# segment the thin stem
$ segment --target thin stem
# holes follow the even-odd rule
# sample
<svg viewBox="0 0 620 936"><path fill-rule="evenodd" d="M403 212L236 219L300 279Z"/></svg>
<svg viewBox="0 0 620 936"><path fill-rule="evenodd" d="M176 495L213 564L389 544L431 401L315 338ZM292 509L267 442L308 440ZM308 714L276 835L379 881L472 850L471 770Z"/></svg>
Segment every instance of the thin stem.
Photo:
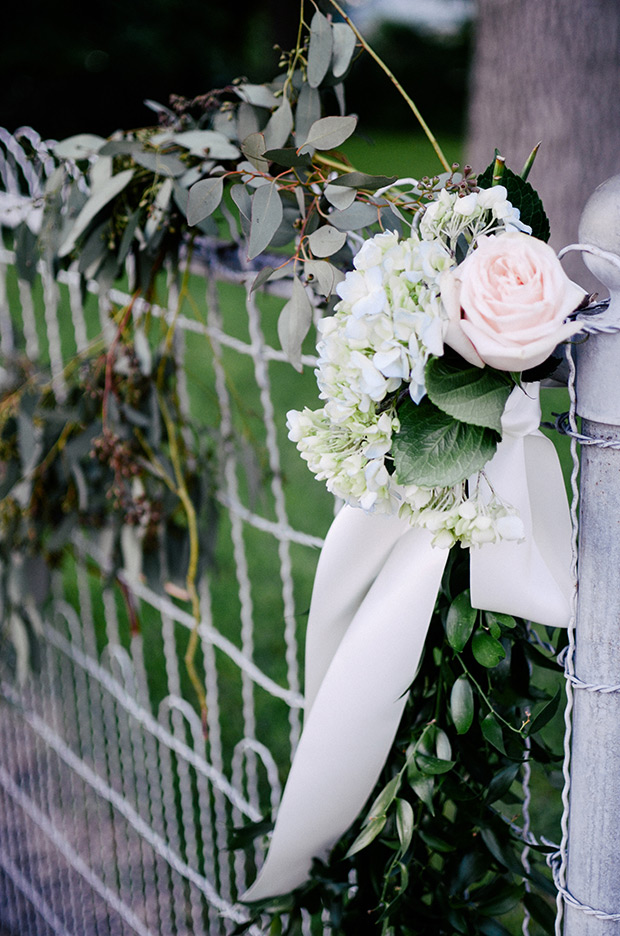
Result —
<svg viewBox="0 0 620 936"><path fill-rule="evenodd" d="M328 0L331 4L343 18L352 30L360 43L384 72L406 102L418 121L432 146L442 165L447 172L451 172L451 168L435 137L423 118L418 108L388 67L367 42L349 17L335 0Z"/></svg>

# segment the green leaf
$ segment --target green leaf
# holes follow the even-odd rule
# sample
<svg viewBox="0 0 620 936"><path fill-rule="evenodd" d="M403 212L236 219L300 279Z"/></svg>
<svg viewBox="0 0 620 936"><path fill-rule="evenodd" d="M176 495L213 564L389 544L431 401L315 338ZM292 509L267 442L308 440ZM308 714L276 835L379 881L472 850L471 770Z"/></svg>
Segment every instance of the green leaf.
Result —
<svg viewBox="0 0 620 936"><path fill-rule="evenodd" d="M252 198L251 224L248 254L248 259L252 260L265 250L278 229L283 216L283 208L281 198L276 183L272 182L272 184L260 186L256 191Z"/></svg>
<svg viewBox="0 0 620 936"><path fill-rule="evenodd" d="M472 724L474 715L474 697L470 682L464 673L455 682L452 688L450 699L450 711L454 724L459 735L466 734Z"/></svg>
<svg viewBox="0 0 620 936"><path fill-rule="evenodd" d="M490 804L502 798L509 790L521 770L521 764L520 763L510 764L502 769L494 776L489 785L485 799L485 802Z"/></svg>
<svg viewBox="0 0 620 936"><path fill-rule="evenodd" d="M412 760L408 765L407 770L407 776L409 784L412 789L429 810L432 815L435 815L433 800L432 798L435 784L435 780L433 776L425 775L418 769Z"/></svg>
<svg viewBox="0 0 620 936"><path fill-rule="evenodd" d="M293 279L291 299L284 306L278 319L277 327L278 335L282 349L290 363L301 373L302 368L301 363L301 355L302 343L308 332L312 321L312 306L307 292L299 279L296 275Z"/></svg>
<svg viewBox="0 0 620 936"><path fill-rule="evenodd" d="M77 217L69 234L58 251L59 258L66 256L71 252L77 240L100 211L122 192L133 178L134 169L127 169L113 176L106 185L99 189L96 194L92 195L84 205Z"/></svg>
<svg viewBox="0 0 620 936"><path fill-rule="evenodd" d="M486 612L485 613L485 619L489 628L494 621L503 628L508 629L514 629L516 626L516 620L510 615L497 612Z"/></svg>
<svg viewBox="0 0 620 936"><path fill-rule="evenodd" d="M356 191L351 188L345 188L341 186L334 186L330 183L324 188L324 194L329 203L338 210L345 210L355 201L356 195Z"/></svg>
<svg viewBox="0 0 620 936"><path fill-rule="evenodd" d="M260 173L267 173L269 170L269 164L264 155L266 150L266 144L264 134L258 131L248 135L243 141L241 148L243 153L250 161L255 168Z"/></svg>
<svg viewBox="0 0 620 936"><path fill-rule="evenodd" d="M347 187L372 191L382 188L393 183L397 180L397 176L372 175L356 171L346 173L331 181L331 185Z"/></svg>
<svg viewBox="0 0 620 936"><path fill-rule="evenodd" d="M166 154L156 151L145 151L141 147L137 147L132 150L132 157L135 162L157 175L172 178L180 176L187 170L187 166L175 154Z"/></svg>
<svg viewBox="0 0 620 936"><path fill-rule="evenodd" d="M293 117L291 107L288 98L284 96L280 105L272 114L263 132L266 146L267 149L278 149L284 147L292 131L293 125Z"/></svg>
<svg viewBox="0 0 620 936"><path fill-rule="evenodd" d="M447 773L454 765L456 761L450 760L446 760L430 755L419 753L416 756L416 763L423 774L428 775L434 775Z"/></svg>
<svg viewBox="0 0 620 936"><path fill-rule="evenodd" d="M192 226L197 224L212 214L220 204L224 189L224 180L220 177L211 177L195 183L189 190L188 195L187 218L188 224Z"/></svg>
<svg viewBox="0 0 620 936"><path fill-rule="evenodd" d="M333 44L332 28L328 19L317 10L312 17L310 28L310 36L307 65L307 76L310 87L317 88L321 83L329 68L332 56Z"/></svg>
<svg viewBox="0 0 620 936"><path fill-rule="evenodd" d="M508 200L520 211L520 220L532 227L532 235L546 242L550 235L550 225L541 200L535 189L526 181L506 166L500 183L506 187ZM480 188L491 188L493 173L494 160L478 178L477 182Z"/></svg>
<svg viewBox="0 0 620 936"><path fill-rule="evenodd" d="M345 858L348 858L365 848L381 833L387 821L385 816L381 816L365 825L346 853Z"/></svg>
<svg viewBox="0 0 620 936"><path fill-rule="evenodd" d="M508 398L513 388L512 384L505 375L488 367L461 366L453 358L431 358L427 363L425 377L427 393L431 401L441 410L462 422L492 429L501 434L501 418Z"/></svg>
<svg viewBox="0 0 620 936"><path fill-rule="evenodd" d="M285 168L309 168L312 164L310 157L306 155L302 156L298 155L294 148L282 148L278 149L269 149L264 152L265 159Z"/></svg>
<svg viewBox="0 0 620 936"><path fill-rule="evenodd" d="M533 735L542 729L554 716L558 708L562 695L562 686L559 686L554 696L546 703L539 710L531 722L529 727L528 734Z"/></svg>
<svg viewBox="0 0 620 936"><path fill-rule="evenodd" d="M343 76L349 67L356 47L356 38L355 34L348 24L343 22L337 22L332 25L333 43L332 72L335 78L339 78Z"/></svg>
<svg viewBox="0 0 620 936"><path fill-rule="evenodd" d="M344 279L344 274L334 266L325 260L313 260L305 262L304 269L309 282L316 283L316 288L320 294L327 298L331 296L339 282Z"/></svg>
<svg viewBox="0 0 620 936"><path fill-rule="evenodd" d="M253 292L258 289L268 281L274 272L274 268L270 266L266 266L260 271L252 283L251 292Z"/></svg>
<svg viewBox="0 0 620 936"><path fill-rule="evenodd" d="M396 774L386 785L373 802L369 810L367 820L368 821L381 816L385 814L396 798L401 782L401 778L400 774Z"/></svg>
<svg viewBox="0 0 620 936"><path fill-rule="evenodd" d="M501 726L492 712L485 717L481 724L481 730L484 737L489 743L503 754L506 754Z"/></svg>
<svg viewBox="0 0 620 936"><path fill-rule="evenodd" d="M331 225L325 224L320 227L308 236L308 243L313 255L319 258L327 257L332 255L342 248L346 241L347 233L339 231Z"/></svg>
<svg viewBox="0 0 620 936"><path fill-rule="evenodd" d="M542 926L544 931L549 933L553 932L556 914L555 902L553 908L542 898L538 894L526 892L523 899L526 907L534 920Z"/></svg>
<svg viewBox="0 0 620 936"><path fill-rule="evenodd" d="M64 140L57 143L53 146L53 151L59 159L68 159L77 160L86 159L98 153L106 142L105 139L97 135L85 133L72 136Z"/></svg>
<svg viewBox="0 0 620 936"><path fill-rule="evenodd" d="M337 148L348 139L354 131L357 124L357 116L328 116L317 120L311 125L306 138L299 148L302 154L312 148L323 150L329 150Z"/></svg>
<svg viewBox="0 0 620 936"><path fill-rule="evenodd" d="M411 804L406 800L399 798L396 801L396 824L397 832L402 852L406 851L410 844L412 839L414 828L414 814Z"/></svg>
<svg viewBox="0 0 620 936"><path fill-rule="evenodd" d="M401 424L400 432L395 435L392 443L396 480L402 484L416 484L426 487L452 486L480 470L493 456L497 448L498 436L493 430L460 422L438 409L426 396L418 405L407 399L398 411Z"/></svg>
<svg viewBox="0 0 620 936"><path fill-rule="evenodd" d="M451 647L458 652L462 652L470 637L476 621L478 611L472 607L469 589L456 596L448 611L446 621L446 637Z"/></svg>
<svg viewBox="0 0 620 936"><path fill-rule="evenodd" d="M335 210L329 216L329 221L333 226L342 231L356 231L360 229L377 223L378 219L378 212L376 207L370 204L356 201L347 208L343 210Z"/></svg>
<svg viewBox="0 0 620 936"><path fill-rule="evenodd" d="M505 649L499 641L493 637L486 631L479 629L474 634L472 638L472 652L478 663L487 668L491 668L497 665L506 655Z"/></svg>
<svg viewBox="0 0 620 936"><path fill-rule="evenodd" d="M418 834L428 847L435 851L442 853L449 853L456 850L456 846L438 837L428 833L423 830L419 830Z"/></svg>
<svg viewBox="0 0 620 936"><path fill-rule="evenodd" d="M297 102L295 113L295 137L298 147L305 140L311 127L321 116L321 101L319 92L307 83L304 83L301 88Z"/></svg>

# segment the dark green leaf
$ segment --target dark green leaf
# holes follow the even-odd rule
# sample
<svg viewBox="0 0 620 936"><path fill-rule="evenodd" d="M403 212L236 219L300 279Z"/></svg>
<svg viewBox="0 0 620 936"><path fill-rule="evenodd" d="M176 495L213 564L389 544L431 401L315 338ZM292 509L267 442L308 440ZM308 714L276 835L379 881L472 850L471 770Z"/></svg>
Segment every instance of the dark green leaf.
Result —
<svg viewBox="0 0 620 936"><path fill-rule="evenodd" d="M503 768L494 776L489 785L485 801L489 804L501 799L509 791L521 768L520 763L514 763Z"/></svg>
<svg viewBox="0 0 620 936"><path fill-rule="evenodd" d="M317 88L321 83L329 68L332 56L333 44L332 28L330 22L318 9L313 16L311 22L307 69L308 83L312 88Z"/></svg>
<svg viewBox="0 0 620 936"><path fill-rule="evenodd" d="M426 845L434 851L442 853L449 853L455 851L456 847L455 845L448 842L423 830L419 830L418 835Z"/></svg>
<svg viewBox="0 0 620 936"><path fill-rule="evenodd" d="M484 630L477 630L472 637L472 651L475 658L482 666L489 668L496 666L506 655L505 650L501 643Z"/></svg>
<svg viewBox="0 0 620 936"><path fill-rule="evenodd" d="M394 436L392 447L397 481L402 484L417 484L424 487L451 486L467 478L483 467L493 456L497 447L498 436L493 430L459 422L437 408L426 396L418 405L407 399L399 410L400 432Z"/></svg>
<svg viewBox="0 0 620 936"><path fill-rule="evenodd" d="M435 775L445 773L452 769L455 763L453 760L444 760L435 756L418 753L416 756L416 763L423 774L428 775Z"/></svg>
<svg viewBox="0 0 620 936"><path fill-rule="evenodd" d="M562 695L562 686L559 686L555 694L537 713L530 724L528 733L532 735L541 730L554 716L558 708Z"/></svg>
<svg viewBox="0 0 620 936"><path fill-rule="evenodd" d="M373 191L391 184L397 180L397 176L372 175L356 171L346 173L331 181L332 185L348 187Z"/></svg>
<svg viewBox="0 0 620 936"><path fill-rule="evenodd" d="M476 897L480 912L487 916L500 916L508 912L523 898L524 890L524 884L507 882L497 878L491 886L477 892Z"/></svg>
<svg viewBox="0 0 620 936"><path fill-rule="evenodd" d="M474 713L474 702L473 691L466 675L462 675L455 682L452 689L450 699L450 710L452 718L458 734L461 735L467 733L473 721Z"/></svg>
<svg viewBox="0 0 620 936"><path fill-rule="evenodd" d="M518 208L520 212L520 220L524 223L531 226L533 236L545 241L549 241L550 231L550 225L541 200L535 189L526 181L506 166L500 183L506 187L508 199L514 207ZM492 183L494 161L478 178L478 185L482 188L490 188Z"/></svg>
<svg viewBox="0 0 620 936"><path fill-rule="evenodd" d="M483 735L489 743L502 753L506 754L501 726L493 713L489 713L481 723L481 730Z"/></svg>
<svg viewBox="0 0 620 936"><path fill-rule="evenodd" d="M309 168L312 164L310 157L306 155L298 155L294 148L281 148L277 149L269 149L264 151L264 155L265 159L285 168Z"/></svg>
<svg viewBox="0 0 620 936"><path fill-rule="evenodd" d="M446 619L446 636L450 646L458 652L462 652L470 637L474 627L478 613L471 605L470 592L466 590L457 596L451 604Z"/></svg>
<svg viewBox="0 0 620 936"><path fill-rule="evenodd" d="M485 619L488 626L495 622L503 628L511 630L516 627L516 620L510 615L497 612L491 612L487 611L485 614Z"/></svg>
<svg viewBox="0 0 620 936"><path fill-rule="evenodd" d="M430 399L439 409L462 422L492 429L501 434L501 417L513 386L505 374L487 367L481 368L457 363L454 359L445 357L437 358L431 357L426 366L425 378L427 393Z"/></svg>
<svg viewBox="0 0 620 936"><path fill-rule="evenodd" d="M348 858L365 848L381 833L386 823L386 817L382 816L370 821L361 831L346 853L345 857Z"/></svg>
<svg viewBox="0 0 620 936"><path fill-rule="evenodd" d="M401 778L398 773L389 781L373 802L369 810L367 822L385 814L395 799L401 784Z"/></svg>
<svg viewBox="0 0 620 936"><path fill-rule="evenodd" d="M556 909L555 900L552 907L541 897L534 893L529 893L525 892L523 899L526 907L534 920L542 926L545 932L552 933L554 929L556 914Z"/></svg>

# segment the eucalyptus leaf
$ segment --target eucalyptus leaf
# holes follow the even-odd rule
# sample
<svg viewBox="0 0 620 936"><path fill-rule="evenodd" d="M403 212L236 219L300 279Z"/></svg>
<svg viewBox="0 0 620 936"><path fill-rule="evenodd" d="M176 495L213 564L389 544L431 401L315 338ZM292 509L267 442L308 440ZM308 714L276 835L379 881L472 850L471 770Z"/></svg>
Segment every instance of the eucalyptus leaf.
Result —
<svg viewBox="0 0 620 936"><path fill-rule="evenodd" d="M445 357L437 358L431 357L426 365L425 378L427 393L431 401L440 409L462 422L493 429L501 434L501 419L507 400L513 389L513 384L505 374L487 367L463 366L463 361Z"/></svg>
<svg viewBox="0 0 620 936"><path fill-rule="evenodd" d="M469 730L473 722L474 712L474 699L472 687L467 676L464 674L457 679L453 685L450 698L450 712L458 735L466 734Z"/></svg>
<svg viewBox="0 0 620 936"><path fill-rule="evenodd" d="M187 217L188 224L192 227L212 214L220 204L224 189L224 180L220 177L210 177L194 184L189 190L188 194Z"/></svg>
<svg viewBox="0 0 620 936"><path fill-rule="evenodd" d="M331 70L335 78L339 78L343 76L349 67L356 47L356 38L355 34L348 24L344 22L337 22L332 25L333 43L333 53Z"/></svg>
<svg viewBox="0 0 620 936"><path fill-rule="evenodd" d="M241 99L252 105L262 108L266 108L270 110L277 106L278 100L273 92L265 85L261 85L245 83L236 87L236 92Z"/></svg>
<svg viewBox="0 0 620 936"><path fill-rule="evenodd" d="M258 188L252 198L251 222L248 255L248 259L252 260L265 250L271 241L279 226L283 216L283 206L276 182Z"/></svg>
<svg viewBox="0 0 620 936"><path fill-rule="evenodd" d="M261 124L258 114L263 112L257 110L254 106L242 100L237 109L236 120L237 137L241 144L250 134L260 131Z"/></svg>
<svg viewBox="0 0 620 936"><path fill-rule="evenodd" d="M317 89L313 88L306 82L302 85L297 101L295 113L295 137L298 146L305 140L311 127L321 117L321 100L320 95Z"/></svg>
<svg viewBox="0 0 620 936"><path fill-rule="evenodd" d="M450 606L446 619L446 636L451 647L458 652L462 652L470 637L474 627L478 613L471 605L470 592L466 590L457 596Z"/></svg>
<svg viewBox="0 0 620 936"><path fill-rule="evenodd" d="M328 19L317 9L312 18L310 28L310 38L308 51L307 68L308 85L313 88L318 88L330 67L333 45L332 27Z"/></svg>
<svg viewBox="0 0 620 936"><path fill-rule="evenodd" d="M315 257L322 258L330 256L340 250L345 243L347 237L346 233L337 230L329 224L324 224L308 236L308 243L312 252Z"/></svg>
<svg viewBox="0 0 620 936"><path fill-rule="evenodd" d="M357 124L357 116L328 116L315 121L309 129L307 137L299 148L302 154L312 148L320 150L329 150L337 148L351 136Z"/></svg>
<svg viewBox="0 0 620 936"><path fill-rule="evenodd" d="M346 209L332 211L329 216L329 223L341 231L357 231L361 229L377 223L378 219L378 211L376 207L371 204L355 201Z"/></svg>
<svg viewBox="0 0 620 936"><path fill-rule="evenodd" d="M156 175L174 178L181 175L186 171L187 167L175 154L166 154L156 151L153 152L137 147L132 152L132 156L135 162L152 172Z"/></svg>
<svg viewBox="0 0 620 936"><path fill-rule="evenodd" d="M302 368L301 363L301 355L302 343L308 332L312 321L312 306L307 292L299 279L296 275L293 279L291 299L284 306L278 319L277 329L281 347L290 363L301 373Z"/></svg>
<svg viewBox="0 0 620 936"><path fill-rule="evenodd" d="M113 176L105 186L87 200L76 219L67 237L58 251L59 258L67 256L72 250L77 240L100 211L120 194L133 178L134 169L127 169Z"/></svg>
<svg viewBox="0 0 620 936"><path fill-rule="evenodd" d="M243 235L247 239L249 238L251 219L251 212L252 204L251 197L244 185L239 183L232 186L230 192L232 199L238 210Z"/></svg>
<svg viewBox="0 0 620 936"><path fill-rule="evenodd" d="M192 156L207 157L218 160L233 160L238 158L240 154L239 149L230 142L222 133L212 130L190 130L175 133L170 136L163 134L161 136L188 150Z"/></svg>
<svg viewBox="0 0 620 936"><path fill-rule="evenodd" d="M65 139L55 144L52 148L56 156L60 159L68 159L77 160L86 159L97 154L106 142L105 138L94 134L85 133L75 135Z"/></svg>
<svg viewBox="0 0 620 936"><path fill-rule="evenodd" d="M265 135L261 132L256 132L247 136L242 143L242 152L247 157L258 172L265 173L269 172L269 165L268 161L264 156L266 149Z"/></svg>
<svg viewBox="0 0 620 936"><path fill-rule="evenodd" d="M324 188L324 194L326 198L332 206L340 210L344 210L352 204L356 197L356 190L351 188L344 188L340 186L335 186L330 183Z"/></svg>
<svg viewBox="0 0 620 936"><path fill-rule="evenodd" d="M266 283L270 278L274 272L274 268L270 266L266 266L261 270L255 278L252 284L251 293L258 289Z"/></svg>
<svg viewBox="0 0 620 936"><path fill-rule="evenodd" d="M417 484L424 487L452 486L464 480L481 469L493 456L497 447L498 435L492 430L459 422L437 408L426 396L418 405L407 399L399 411L401 426L399 433L394 436L392 447L396 478L400 484Z"/></svg>
<svg viewBox="0 0 620 936"><path fill-rule="evenodd" d="M486 668L492 668L505 658L506 654L505 650L501 643L486 631L479 629L474 634L472 638L472 652L476 661Z"/></svg>
<svg viewBox="0 0 620 936"><path fill-rule="evenodd" d="M327 298L332 295L336 287L344 278L344 273L325 260L312 260L305 263L304 270L308 278L317 283L319 293L323 296Z"/></svg>
<svg viewBox="0 0 620 936"><path fill-rule="evenodd" d="M263 132L265 143L267 149L278 149L284 147L288 140L293 128L293 116L290 104L288 98L284 96L280 105L272 114Z"/></svg>

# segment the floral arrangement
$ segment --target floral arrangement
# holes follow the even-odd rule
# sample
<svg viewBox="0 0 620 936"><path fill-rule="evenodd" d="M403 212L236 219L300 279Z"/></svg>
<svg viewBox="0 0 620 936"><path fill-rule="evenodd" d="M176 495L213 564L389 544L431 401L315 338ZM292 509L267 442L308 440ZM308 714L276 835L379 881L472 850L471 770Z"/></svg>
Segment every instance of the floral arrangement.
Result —
<svg viewBox="0 0 620 936"><path fill-rule="evenodd" d="M452 177L415 216L407 238L388 230L364 241L343 281L335 288L340 298L333 315L319 322L317 381L324 407L288 413L289 434L313 473L338 497L369 512L397 514L434 533L434 545L450 547L458 541L465 546L523 538L523 527L516 510L489 486L483 466L492 458L501 435L501 416L512 389L551 356L557 345L581 329L576 321L566 321L584 300L584 291L567 278L553 250L532 232L540 207L526 183L514 186L521 208L509 200L505 184L485 184L498 178L488 171L477 187L470 175L458 189ZM530 198L522 213L525 191Z"/></svg>

